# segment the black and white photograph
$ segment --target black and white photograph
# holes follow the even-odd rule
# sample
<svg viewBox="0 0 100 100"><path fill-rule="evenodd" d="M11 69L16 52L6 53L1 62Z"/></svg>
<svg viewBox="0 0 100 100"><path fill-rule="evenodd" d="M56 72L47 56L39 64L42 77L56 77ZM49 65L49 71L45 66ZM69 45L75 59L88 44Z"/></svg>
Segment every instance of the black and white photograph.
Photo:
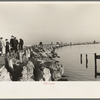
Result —
<svg viewBox="0 0 100 100"><path fill-rule="evenodd" d="M58 81L62 82L62 81L66 82L73 81L100 81L100 3L93 2L95 3L87 2L50 2L35 2L37 1L31 2L26 1L24 2L12 1L8 2L0 2L0 81L6 81L4 82L12 81L17 82L15 81L27 82L44 81L51 82Z"/></svg>

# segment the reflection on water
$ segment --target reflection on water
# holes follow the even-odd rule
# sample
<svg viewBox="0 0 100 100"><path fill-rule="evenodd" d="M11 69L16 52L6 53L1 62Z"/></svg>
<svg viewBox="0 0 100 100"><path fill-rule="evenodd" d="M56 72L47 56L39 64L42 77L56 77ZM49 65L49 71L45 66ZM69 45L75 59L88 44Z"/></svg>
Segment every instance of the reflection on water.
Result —
<svg viewBox="0 0 100 100"><path fill-rule="evenodd" d="M95 77L94 68L95 68L94 65L94 53L98 53L96 54L100 55L100 44L94 44L90 45L84 45L70 46L64 47L56 50L60 57L59 59L61 64L63 64L63 65L65 69L65 73L63 74L69 77L67 77L69 81L100 81L100 76L97 77L97 79L95 79L94 75ZM100 60L98 60L97 63L98 68L98 72L100 72ZM88 68L86 68L86 55L87 53L88 63ZM80 54L82 54L82 65L80 62Z"/></svg>

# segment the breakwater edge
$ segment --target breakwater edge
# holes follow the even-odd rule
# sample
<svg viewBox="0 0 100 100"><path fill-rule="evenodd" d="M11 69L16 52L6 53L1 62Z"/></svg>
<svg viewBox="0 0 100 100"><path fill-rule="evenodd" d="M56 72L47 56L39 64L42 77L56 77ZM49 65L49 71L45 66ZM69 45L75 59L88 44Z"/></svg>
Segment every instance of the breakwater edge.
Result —
<svg viewBox="0 0 100 100"><path fill-rule="evenodd" d="M42 45L44 44L38 44L40 45L25 46L23 50L17 50L19 51L15 53L13 52L9 55L2 56L0 59L1 63L0 64L0 81L68 81L68 80L64 75L63 77L64 71L64 67L63 65L59 63L59 60L60 56L56 53L55 49L60 48L56 45L48 44Z"/></svg>

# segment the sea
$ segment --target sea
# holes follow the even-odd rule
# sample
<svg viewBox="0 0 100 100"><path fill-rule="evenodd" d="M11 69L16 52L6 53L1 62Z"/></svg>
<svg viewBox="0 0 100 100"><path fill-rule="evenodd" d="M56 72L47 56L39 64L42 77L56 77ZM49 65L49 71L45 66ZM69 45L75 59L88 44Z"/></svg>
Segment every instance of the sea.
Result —
<svg viewBox="0 0 100 100"><path fill-rule="evenodd" d="M95 54L100 55L100 44L92 44L88 45L76 45L68 46L57 49L56 50L56 51L60 57L60 58L57 59L60 61L60 65L61 63L64 67L64 76L66 76L69 82L70 81L100 81L100 76L97 76L97 78L95 78L95 64L94 53L97 53ZM100 72L100 59L97 59L97 70L99 74ZM86 63L86 55L87 53L87 57L88 63ZM82 53L82 64L81 61L81 56L80 56Z"/></svg>

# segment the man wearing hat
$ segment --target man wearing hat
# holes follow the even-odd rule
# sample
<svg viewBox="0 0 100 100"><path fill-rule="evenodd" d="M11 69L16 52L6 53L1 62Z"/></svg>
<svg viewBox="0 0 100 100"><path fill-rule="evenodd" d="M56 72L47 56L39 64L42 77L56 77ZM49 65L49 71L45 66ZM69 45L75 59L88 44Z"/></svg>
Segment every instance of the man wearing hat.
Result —
<svg viewBox="0 0 100 100"><path fill-rule="evenodd" d="M18 41L16 37L14 37L14 49L16 53L18 50Z"/></svg>
<svg viewBox="0 0 100 100"><path fill-rule="evenodd" d="M11 51L15 50L14 49L14 36L12 34L10 41Z"/></svg>
<svg viewBox="0 0 100 100"><path fill-rule="evenodd" d="M9 54L9 44L8 39L5 39L6 43L6 54Z"/></svg>
<svg viewBox="0 0 100 100"><path fill-rule="evenodd" d="M23 48L24 42L22 38L19 40L19 50L23 50Z"/></svg>

